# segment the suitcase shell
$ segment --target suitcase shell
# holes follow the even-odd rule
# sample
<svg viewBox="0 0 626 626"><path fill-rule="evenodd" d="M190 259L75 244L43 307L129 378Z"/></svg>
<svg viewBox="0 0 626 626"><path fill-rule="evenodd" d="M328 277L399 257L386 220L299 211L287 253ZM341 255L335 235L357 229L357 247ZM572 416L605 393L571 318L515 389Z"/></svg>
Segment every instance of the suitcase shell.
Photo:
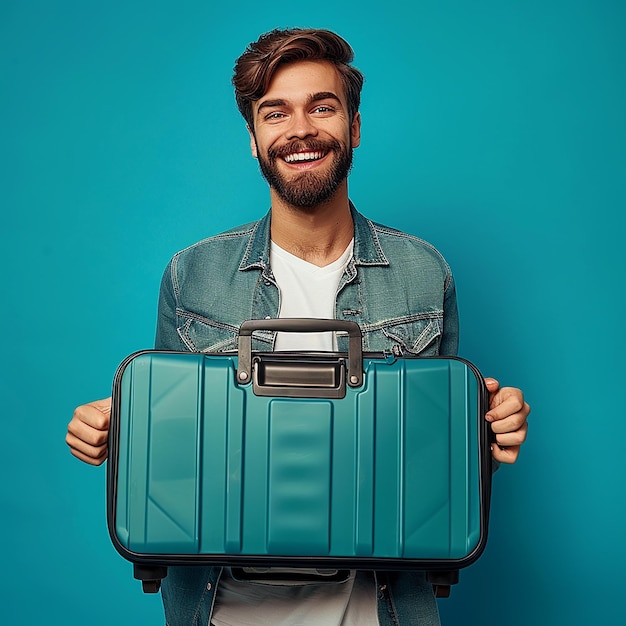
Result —
<svg viewBox="0 0 626 626"><path fill-rule="evenodd" d="M119 553L138 567L195 564L261 567L304 567L322 569L386 569L457 570L475 561L484 550L487 534L491 480L490 430L484 419L488 399L482 377L472 364L460 358L428 357L424 358L360 353L360 335L352 327L349 354L251 353L251 331L268 326L265 320L243 329L238 353L204 353L141 351L130 356L119 366L114 383L107 486L108 525L112 541ZM313 321L299 320L296 329ZM163 577L159 576L137 574L137 578Z"/></svg>

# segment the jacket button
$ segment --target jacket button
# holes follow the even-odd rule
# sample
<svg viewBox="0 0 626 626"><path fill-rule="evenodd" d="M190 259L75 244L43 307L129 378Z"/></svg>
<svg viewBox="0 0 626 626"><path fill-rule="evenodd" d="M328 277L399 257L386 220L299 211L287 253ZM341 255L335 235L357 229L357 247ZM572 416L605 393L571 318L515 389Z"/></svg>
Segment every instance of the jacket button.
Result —
<svg viewBox="0 0 626 626"><path fill-rule="evenodd" d="M212 584L209 582L208 582L206 587L209 592L212 588Z"/></svg>

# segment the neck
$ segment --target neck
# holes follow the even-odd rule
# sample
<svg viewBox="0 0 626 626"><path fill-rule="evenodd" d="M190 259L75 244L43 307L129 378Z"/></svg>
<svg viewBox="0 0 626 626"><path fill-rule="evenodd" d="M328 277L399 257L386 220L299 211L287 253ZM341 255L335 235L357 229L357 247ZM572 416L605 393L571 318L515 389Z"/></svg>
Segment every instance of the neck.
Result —
<svg viewBox="0 0 626 626"><path fill-rule="evenodd" d="M346 187L343 193L338 193L325 202L310 208L295 207L284 202L271 190L272 209L271 230L272 241L282 248L306 261L322 267L338 259L343 253L353 237L354 229Z"/></svg>

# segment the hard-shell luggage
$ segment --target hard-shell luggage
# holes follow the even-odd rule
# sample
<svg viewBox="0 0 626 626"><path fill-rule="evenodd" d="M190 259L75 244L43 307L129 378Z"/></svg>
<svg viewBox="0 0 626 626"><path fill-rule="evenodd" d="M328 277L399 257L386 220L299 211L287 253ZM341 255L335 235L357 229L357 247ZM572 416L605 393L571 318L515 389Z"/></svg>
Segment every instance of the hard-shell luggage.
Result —
<svg viewBox="0 0 626 626"><path fill-rule="evenodd" d="M119 367L114 382L107 483L107 510L109 531L116 550L135 565L135 577L142 580L144 591L157 591L169 565L220 564L257 576L274 572L273 568L306 568L324 577L351 569L426 570L442 596L458 578L458 570L474 562L484 550L487 534L491 480L490 429L484 419L488 398L482 377L472 364L460 358L398 356L362 352L360 328L355 323L332 320L251 320L241 326L237 353L195 353L146 350L129 356ZM251 351L251 334L257 330L306 332L331 330L349 334L349 353L262 353Z"/></svg>

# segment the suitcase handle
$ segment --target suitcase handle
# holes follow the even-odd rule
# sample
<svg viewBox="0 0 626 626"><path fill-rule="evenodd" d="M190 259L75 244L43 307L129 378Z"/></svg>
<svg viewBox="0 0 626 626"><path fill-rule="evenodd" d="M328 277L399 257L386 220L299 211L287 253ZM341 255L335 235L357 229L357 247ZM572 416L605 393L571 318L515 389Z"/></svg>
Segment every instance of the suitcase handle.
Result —
<svg viewBox="0 0 626 626"><path fill-rule="evenodd" d="M337 331L346 332L349 336L348 359L348 384L353 387L361 386L363 379L362 335L360 327L357 323L345 320L306 318L283 318L277 319L247 320L240 327L239 332L237 381L243 384L250 382L252 366L252 332L259 330L268 330L276 332L322 332Z"/></svg>

